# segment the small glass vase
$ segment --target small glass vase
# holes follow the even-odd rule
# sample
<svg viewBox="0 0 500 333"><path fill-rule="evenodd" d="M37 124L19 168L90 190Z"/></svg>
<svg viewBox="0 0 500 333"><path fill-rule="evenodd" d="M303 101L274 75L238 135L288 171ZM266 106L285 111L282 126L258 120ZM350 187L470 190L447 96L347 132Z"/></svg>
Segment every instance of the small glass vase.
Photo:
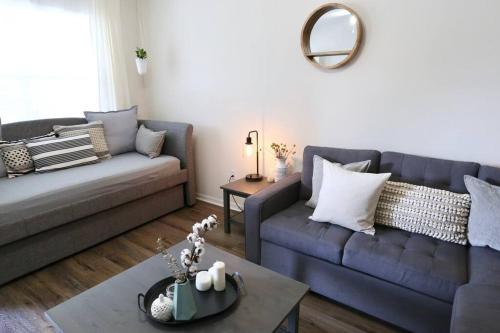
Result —
<svg viewBox="0 0 500 333"><path fill-rule="evenodd" d="M287 172L287 168L286 159L277 158L276 160L275 173L275 181L277 182L285 177Z"/></svg>
<svg viewBox="0 0 500 333"><path fill-rule="evenodd" d="M165 295L173 301L175 292L175 283L172 283L166 287L166 291Z"/></svg>
<svg viewBox="0 0 500 333"><path fill-rule="evenodd" d="M191 286L189 279L186 279L186 281L179 283L175 283L174 297L173 301L174 305L174 312L173 312L175 320L182 321L186 321L191 319L195 314L197 310Z"/></svg>

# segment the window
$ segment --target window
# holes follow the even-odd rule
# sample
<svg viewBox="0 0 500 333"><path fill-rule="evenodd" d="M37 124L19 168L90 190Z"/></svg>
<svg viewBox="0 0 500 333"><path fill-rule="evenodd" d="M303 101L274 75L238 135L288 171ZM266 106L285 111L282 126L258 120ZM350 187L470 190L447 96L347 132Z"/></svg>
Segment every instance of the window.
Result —
<svg viewBox="0 0 500 333"><path fill-rule="evenodd" d="M1 45L0 60L0 115L3 123L44 118L67 117L82 117L84 110L98 110L99 96L97 63L90 22L88 0L1 0L0 5L0 41Z"/></svg>

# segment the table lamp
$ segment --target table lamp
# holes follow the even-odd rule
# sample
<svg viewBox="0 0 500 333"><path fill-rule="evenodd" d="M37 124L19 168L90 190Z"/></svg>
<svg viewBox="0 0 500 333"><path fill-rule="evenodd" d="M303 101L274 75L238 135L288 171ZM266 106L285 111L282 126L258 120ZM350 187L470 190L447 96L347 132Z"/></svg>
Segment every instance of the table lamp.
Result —
<svg viewBox="0 0 500 333"><path fill-rule="evenodd" d="M257 130L253 130L248 133L245 144L245 152L247 156L251 156L253 154L254 146L253 144L251 135L254 133L256 137L256 148L257 146L256 153L256 173L254 174L249 174L245 176L246 181L253 182L261 181L263 177L259 173L259 149L258 132Z"/></svg>

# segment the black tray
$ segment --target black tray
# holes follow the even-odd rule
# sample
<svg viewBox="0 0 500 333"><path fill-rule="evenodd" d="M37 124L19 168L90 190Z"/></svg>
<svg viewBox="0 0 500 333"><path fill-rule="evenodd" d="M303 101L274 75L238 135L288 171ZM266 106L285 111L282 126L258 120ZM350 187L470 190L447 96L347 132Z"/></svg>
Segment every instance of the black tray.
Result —
<svg viewBox="0 0 500 333"><path fill-rule="evenodd" d="M151 314L151 305L162 292L165 296L167 286L175 282L175 277L169 277L160 281L155 284L147 291L145 295L141 293L138 294L138 306L140 310L146 314L148 319L155 323L169 326L173 326L185 324L197 321L223 312L230 308L239 298L240 292L237 281L230 275L226 273L226 287L224 291L217 292L212 288L207 291L197 291L195 284L195 280L189 280L190 282L197 308L196 312L192 319L187 321L176 321L173 317L168 321L164 321L154 318ZM143 305L141 308L141 298L143 298Z"/></svg>

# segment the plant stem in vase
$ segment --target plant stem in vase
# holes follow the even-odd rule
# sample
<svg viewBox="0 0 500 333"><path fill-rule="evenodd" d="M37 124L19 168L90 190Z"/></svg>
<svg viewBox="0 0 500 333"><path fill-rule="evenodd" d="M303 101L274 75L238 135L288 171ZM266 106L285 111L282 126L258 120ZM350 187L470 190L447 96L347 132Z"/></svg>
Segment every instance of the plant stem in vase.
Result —
<svg viewBox="0 0 500 333"><path fill-rule="evenodd" d="M159 250L176 280L175 283L173 299L174 307L174 316L175 320L189 320L196 314L196 306L189 277L194 277L197 272L197 265L201 260L205 252L205 240L203 237L205 233L211 230L216 229L218 224L216 215L212 215L200 222L193 225L192 232L187 237L188 242L192 244L191 249L185 249L181 251L180 258L180 264L176 257L167 251L167 244L162 238L158 238L157 243L157 249Z"/></svg>
<svg viewBox="0 0 500 333"><path fill-rule="evenodd" d="M287 172L287 159L292 156L296 153L296 144L288 148L287 144L279 143L281 144L273 143L272 142L271 147L276 159L275 176L275 181L279 181L285 177Z"/></svg>

